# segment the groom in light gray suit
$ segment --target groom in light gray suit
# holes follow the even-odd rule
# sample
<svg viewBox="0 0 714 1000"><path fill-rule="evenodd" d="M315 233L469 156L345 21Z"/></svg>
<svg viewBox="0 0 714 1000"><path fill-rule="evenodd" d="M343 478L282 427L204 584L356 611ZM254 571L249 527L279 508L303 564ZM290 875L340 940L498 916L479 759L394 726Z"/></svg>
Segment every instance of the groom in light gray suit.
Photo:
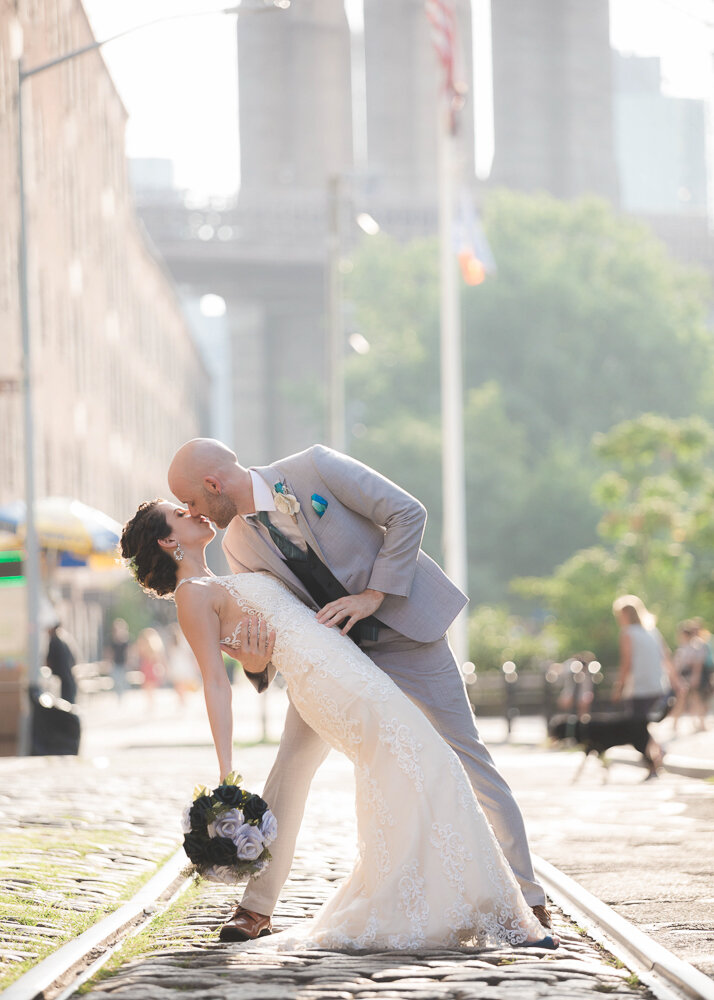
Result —
<svg viewBox="0 0 714 1000"><path fill-rule="evenodd" d="M458 755L527 900L544 926L551 926L542 888L535 879L522 817L511 792L479 737L460 673L444 633L468 600L420 547L426 518L425 507L402 489L362 463L320 445L262 468L246 469L239 465L235 454L218 441L196 438L177 451L169 470L170 489L194 516L204 515L226 530L223 547L232 571L268 571L279 578L312 609L325 627L340 627L416 703ZM245 940L271 933L271 915L291 867L296 841L311 780L330 749L290 705L278 753L263 793L277 819L280 832L268 870L257 879L250 881L231 921L220 930L222 940ZM262 691L275 675L268 658L272 645L264 630L258 641L253 637L252 667L266 665L255 686Z"/></svg>

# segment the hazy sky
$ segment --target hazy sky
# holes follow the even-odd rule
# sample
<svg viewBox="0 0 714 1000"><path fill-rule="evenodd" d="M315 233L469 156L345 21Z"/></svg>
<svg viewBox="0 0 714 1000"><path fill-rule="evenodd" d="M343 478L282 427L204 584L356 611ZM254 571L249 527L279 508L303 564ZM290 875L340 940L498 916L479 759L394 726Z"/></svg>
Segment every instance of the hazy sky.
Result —
<svg viewBox="0 0 714 1000"><path fill-rule="evenodd" d="M199 193L228 193L236 189L239 167L235 16L216 14L175 20L142 30L103 49L105 57L130 116L127 137L127 151L130 156L166 157L174 161L176 183ZM714 0L611 0L611 37L617 49L642 55L661 55L667 93L714 100ZM98 39L124 29L163 16L196 11L211 11L221 6L220 0L121 0L83 0ZM355 26L360 22L362 0L347 0L348 15ZM473 0L476 27L479 23L484 0ZM280 17L280 12L270 13L243 16Z"/></svg>

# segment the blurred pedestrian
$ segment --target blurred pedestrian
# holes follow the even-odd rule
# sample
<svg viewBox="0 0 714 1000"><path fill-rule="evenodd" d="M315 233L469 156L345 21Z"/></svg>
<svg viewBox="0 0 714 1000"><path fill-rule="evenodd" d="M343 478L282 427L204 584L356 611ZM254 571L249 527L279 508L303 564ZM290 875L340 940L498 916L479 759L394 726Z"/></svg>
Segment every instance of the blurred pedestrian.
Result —
<svg viewBox="0 0 714 1000"><path fill-rule="evenodd" d="M650 714L661 705L669 689L668 676L672 687L676 692L678 684L671 661L670 651L656 625L656 619L647 609L641 599L635 595L622 595L613 602L613 613L620 626L620 661L618 674L612 692L612 701L622 701L627 713L635 719L647 719ZM663 752L658 743L650 736L645 757L650 768L650 775L655 776L663 761Z"/></svg>
<svg viewBox="0 0 714 1000"><path fill-rule="evenodd" d="M48 628L49 640L46 661L47 665L53 674L60 678L61 686L60 698L72 704L76 703L77 687L72 668L77 664L78 656L76 643L70 634L62 628L61 624L58 620Z"/></svg>
<svg viewBox="0 0 714 1000"><path fill-rule="evenodd" d="M200 671L195 657L178 624L173 624L168 631L166 648L168 671L168 678L177 695L181 706L185 705L187 695L198 690L200 686Z"/></svg>
<svg viewBox="0 0 714 1000"><path fill-rule="evenodd" d="M579 719L590 712L593 699L593 677L588 668L590 664L596 662L595 655L589 651L583 651L576 654L564 661L560 668L559 677L562 687L557 700L557 706L561 711L574 712Z"/></svg>
<svg viewBox="0 0 714 1000"><path fill-rule="evenodd" d="M153 709L155 702L155 690L163 684L167 675L167 661L165 649L162 639L156 629L149 627L142 630L137 637L134 650L138 666L143 678L142 688L147 694L148 708Z"/></svg>
<svg viewBox="0 0 714 1000"><path fill-rule="evenodd" d="M700 685L700 694L701 710L700 727L702 731L707 729L707 716L711 699L714 694L714 649L713 645L714 639L711 632L705 627L700 619L694 619L699 628L699 635L706 645L706 655L704 660Z"/></svg>
<svg viewBox="0 0 714 1000"><path fill-rule="evenodd" d="M113 682L114 690L119 700L128 688L128 681L127 677L129 654L131 642L128 624L124 619L117 617L112 623L110 640L106 649L105 658L109 660Z"/></svg>
<svg viewBox="0 0 714 1000"><path fill-rule="evenodd" d="M617 598L613 604L613 613L620 626L620 660L618 676L613 687L612 700L622 702L632 716L645 717L659 705L668 689L668 676L672 687L676 690L679 686L671 662L670 651L656 625L656 619L646 608L642 600L634 595L624 595Z"/></svg>
<svg viewBox="0 0 714 1000"><path fill-rule="evenodd" d="M711 681L712 650L707 640L710 636L699 619L688 619L678 625L678 646L674 655L674 665L679 678L681 687L672 713L673 733L677 731L679 721L683 713L687 713L697 718L697 728L703 731L706 727L705 720L711 693L710 679Z"/></svg>

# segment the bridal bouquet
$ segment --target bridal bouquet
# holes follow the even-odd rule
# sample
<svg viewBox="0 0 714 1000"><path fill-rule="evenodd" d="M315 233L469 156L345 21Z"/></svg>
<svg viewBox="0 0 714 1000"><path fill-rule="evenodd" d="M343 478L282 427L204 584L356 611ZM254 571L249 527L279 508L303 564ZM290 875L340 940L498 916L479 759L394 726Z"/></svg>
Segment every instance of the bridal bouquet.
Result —
<svg viewBox="0 0 714 1000"><path fill-rule="evenodd" d="M230 884L236 884L263 871L269 863L271 856L267 847L277 836L277 820L262 798L241 788L242 776L232 771L221 785L212 790L205 786L197 786L194 791L193 803L184 810L182 819L185 852L192 863L189 870L210 880Z"/></svg>

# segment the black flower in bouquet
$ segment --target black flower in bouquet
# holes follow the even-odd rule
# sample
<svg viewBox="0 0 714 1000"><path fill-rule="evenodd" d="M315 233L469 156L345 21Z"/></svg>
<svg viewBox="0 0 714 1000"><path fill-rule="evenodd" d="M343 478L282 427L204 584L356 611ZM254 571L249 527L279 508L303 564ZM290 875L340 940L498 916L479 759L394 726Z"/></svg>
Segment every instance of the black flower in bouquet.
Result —
<svg viewBox="0 0 714 1000"><path fill-rule="evenodd" d="M244 800L250 796L238 786L234 785L223 784L213 790L213 796L222 803L231 808L240 807Z"/></svg>
<svg viewBox="0 0 714 1000"><path fill-rule="evenodd" d="M203 794L194 800L189 813L191 829L194 831L203 831L214 815L214 801L211 796Z"/></svg>
<svg viewBox="0 0 714 1000"><path fill-rule="evenodd" d="M251 794L247 796L242 805L242 810L246 820L253 823L261 820L268 808L267 804L261 797L256 794Z"/></svg>
<svg viewBox="0 0 714 1000"><path fill-rule="evenodd" d="M190 832L185 834L183 844L185 852L191 861L197 866L209 864L209 848L210 840L204 833Z"/></svg>
<svg viewBox="0 0 714 1000"><path fill-rule="evenodd" d="M213 865L228 866L235 861L237 856L236 847L232 840L224 837L209 838L207 851L209 863Z"/></svg>
<svg viewBox="0 0 714 1000"><path fill-rule="evenodd" d="M264 800L258 795L247 792L240 787L241 776L233 772L214 790L201 785L194 790L194 802L185 809L183 818L184 848L192 864L191 871L211 880L234 884L263 871L270 861L268 846L277 836L277 821Z"/></svg>

